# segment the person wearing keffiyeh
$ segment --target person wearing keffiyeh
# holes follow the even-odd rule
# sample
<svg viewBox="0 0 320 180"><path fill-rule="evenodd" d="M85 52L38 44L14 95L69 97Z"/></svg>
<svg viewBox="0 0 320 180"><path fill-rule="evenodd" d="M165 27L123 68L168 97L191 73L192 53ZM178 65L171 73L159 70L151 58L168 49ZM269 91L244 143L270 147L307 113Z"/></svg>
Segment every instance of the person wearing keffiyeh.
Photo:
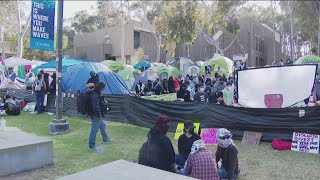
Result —
<svg viewBox="0 0 320 180"><path fill-rule="evenodd" d="M205 145L203 139L202 141L201 139L194 142L191 149L191 152L185 165L185 174L183 175L187 175L191 177L203 180L219 180L219 177L217 171L217 166L216 164L214 155L209 151L207 149Z"/></svg>
<svg viewBox="0 0 320 180"><path fill-rule="evenodd" d="M217 135L218 141L218 145L216 153L216 162L218 166L218 162L222 159L222 163L221 167L218 168L218 173L221 179L235 180L238 179L238 174L239 176L240 171L238 163L238 151L232 140L232 134L226 129L222 128L218 130Z"/></svg>

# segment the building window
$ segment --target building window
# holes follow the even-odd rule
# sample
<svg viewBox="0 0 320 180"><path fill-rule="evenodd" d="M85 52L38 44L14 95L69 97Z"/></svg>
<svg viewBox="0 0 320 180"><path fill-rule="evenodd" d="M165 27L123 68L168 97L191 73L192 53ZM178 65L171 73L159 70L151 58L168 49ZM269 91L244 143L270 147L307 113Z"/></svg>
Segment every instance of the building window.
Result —
<svg viewBox="0 0 320 180"><path fill-rule="evenodd" d="M111 60L116 61L116 57L114 56L110 56L109 54L105 54L105 60Z"/></svg>
<svg viewBox="0 0 320 180"><path fill-rule="evenodd" d="M129 65L131 64L130 56L126 56L126 64L130 64Z"/></svg>
<svg viewBox="0 0 320 180"><path fill-rule="evenodd" d="M134 49L138 49L140 46L140 32L136 31L134 31Z"/></svg>

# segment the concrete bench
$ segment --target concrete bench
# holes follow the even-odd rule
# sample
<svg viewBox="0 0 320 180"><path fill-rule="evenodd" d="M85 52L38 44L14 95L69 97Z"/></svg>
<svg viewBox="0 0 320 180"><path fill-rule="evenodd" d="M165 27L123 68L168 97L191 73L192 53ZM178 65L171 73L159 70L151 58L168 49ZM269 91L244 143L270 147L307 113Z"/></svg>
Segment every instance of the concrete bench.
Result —
<svg viewBox="0 0 320 180"><path fill-rule="evenodd" d="M29 170L36 169L44 166L53 164L53 142L50 140L28 133L19 130L15 128L6 128L6 131L0 131L0 177L14 174L22 172Z"/></svg>
<svg viewBox="0 0 320 180"><path fill-rule="evenodd" d="M196 179L176 174L156 169L123 160L118 160L113 162L103 165L90 169L74 174L57 179L60 180L107 180L163 180L196 180Z"/></svg>

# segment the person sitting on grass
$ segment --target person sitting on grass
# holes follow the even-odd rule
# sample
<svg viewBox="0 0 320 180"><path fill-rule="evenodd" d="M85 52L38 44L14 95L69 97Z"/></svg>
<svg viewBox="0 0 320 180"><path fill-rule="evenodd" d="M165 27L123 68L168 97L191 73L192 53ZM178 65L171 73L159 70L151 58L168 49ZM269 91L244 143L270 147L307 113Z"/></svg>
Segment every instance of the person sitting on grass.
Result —
<svg viewBox="0 0 320 180"><path fill-rule="evenodd" d="M195 127L192 121L186 121L184 124L184 134L182 134L179 138L178 143L178 147L179 153L176 157L176 164L181 165L179 166L184 166L185 163L191 151L191 148L194 142L197 140L201 139L199 135L194 132L194 129Z"/></svg>
<svg viewBox="0 0 320 180"><path fill-rule="evenodd" d="M166 135L167 131L168 133L169 125L170 121L168 117L164 115L160 115L156 118L155 122L155 126L149 131L148 135L148 139L142 146L139 152L139 158L138 162L139 164L155 168L166 171L173 172L177 173L178 172L174 165L175 161L175 153L171 141Z"/></svg>
<svg viewBox="0 0 320 180"><path fill-rule="evenodd" d="M217 171L217 166L215 158L212 152L211 152L207 150L203 140L202 141L201 139L194 142L191 149L191 152L185 165L185 168L180 170L180 174L184 175L203 180L218 180L220 179Z"/></svg>
<svg viewBox="0 0 320 180"><path fill-rule="evenodd" d="M240 171L238 163L238 151L232 140L232 134L226 129L222 128L218 130L217 135L218 141L218 145L216 153L216 163L218 164L219 161L222 160L222 165L218 169L218 173L221 179L235 180L238 179L238 174L239 176Z"/></svg>

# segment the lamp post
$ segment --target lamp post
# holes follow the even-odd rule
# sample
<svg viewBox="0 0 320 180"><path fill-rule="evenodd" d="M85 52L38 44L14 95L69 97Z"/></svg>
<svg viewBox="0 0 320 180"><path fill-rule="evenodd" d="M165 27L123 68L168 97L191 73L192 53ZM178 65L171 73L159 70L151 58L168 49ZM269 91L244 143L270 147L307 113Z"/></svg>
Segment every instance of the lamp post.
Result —
<svg viewBox="0 0 320 180"><path fill-rule="evenodd" d="M57 0L58 13L57 14L57 31L56 52L56 85L57 89L56 94L56 119L49 123L49 134L52 135L64 134L70 132L69 127L69 123L64 119L62 119L62 105L63 107L62 95L62 48L63 18L63 0Z"/></svg>

